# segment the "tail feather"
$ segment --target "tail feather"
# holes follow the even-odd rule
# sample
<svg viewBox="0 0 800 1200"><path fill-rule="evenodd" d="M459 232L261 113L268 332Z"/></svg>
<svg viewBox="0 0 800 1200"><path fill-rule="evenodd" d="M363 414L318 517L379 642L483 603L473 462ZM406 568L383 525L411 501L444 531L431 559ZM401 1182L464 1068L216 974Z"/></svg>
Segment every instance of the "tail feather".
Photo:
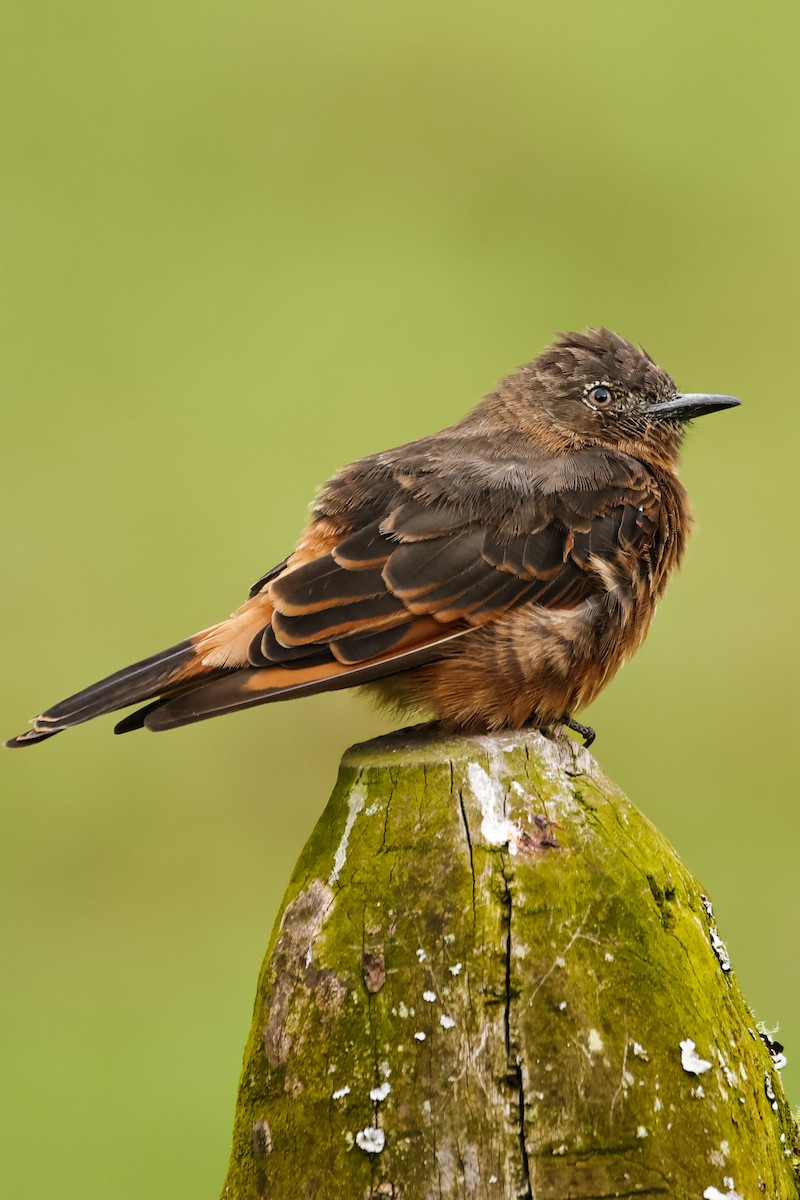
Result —
<svg viewBox="0 0 800 1200"><path fill-rule="evenodd" d="M56 704L36 718L31 729L6 742L7 748L18 748L44 740L69 727L80 724L95 717L151 698L184 673L187 667L198 659L192 638L187 639L157 654L142 660L114 673Z"/></svg>
<svg viewBox="0 0 800 1200"><path fill-rule="evenodd" d="M246 668L229 672L221 678L197 681L197 685L183 689L179 693L166 696L129 715L117 725L115 732L124 733L139 728L160 731L178 727L257 705L360 685L426 664L439 658L448 644L473 631L467 628L439 637L435 642L412 647L401 652L391 651L366 663L343 666L339 662L292 668Z"/></svg>

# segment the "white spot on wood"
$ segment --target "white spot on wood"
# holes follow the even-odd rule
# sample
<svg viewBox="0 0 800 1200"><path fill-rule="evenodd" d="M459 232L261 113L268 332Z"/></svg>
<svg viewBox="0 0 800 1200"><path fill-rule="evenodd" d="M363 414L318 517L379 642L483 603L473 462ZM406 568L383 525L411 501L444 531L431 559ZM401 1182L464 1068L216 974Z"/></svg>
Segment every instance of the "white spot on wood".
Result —
<svg viewBox="0 0 800 1200"><path fill-rule="evenodd" d="M359 814L364 809L365 799L365 789L360 786L355 786L350 795L348 803L348 812L343 833L335 853L333 867L328 881L329 887L337 882L340 873L346 862L347 848L352 829Z"/></svg>
<svg viewBox="0 0 800 1200"><path fill-rule="evenodd" d="M419 962L421 963L425 961L427 956L425 950L421 947L416 950L416 956Z"/></svg>
<svg viewBox="0 0 800 1200"><path fill-rule="evenodd" d="M604 1049L604 1042L598 1030L590 1028L587 1041L587 1048L591 1054L595 1054L602 1053Z"/></svg>
<svg viewBox="0 0 800 1200"><path fill-rule="evenodd" d="M426 1039L426 1034L422 1031L418 1031L414 1033L414 1037L417 1041L422 1042Z"/></svg>
<svg viewBox="0 0 800 1200"><path fill-rule="evenodd" d="M351 1093L351 1089L347 1084L341 1088L333 1092L332 1097L333 1100L339 1100Z"/></svg>
<svg viewBox="0 0 800 1200"><path fill-rule="evenodd" d="M435 1002L437 998L436 992L431 991L424 991L423 994L423 998L426 1002L431 1003Z"/></svg>
<svg viewBox="0 0 800 1200"><path fill-rule="evenodd" d="M494 779L477 763L468 763L467 770L470 786L479 803L482 815L481 832L483 838L489 845L500 846L507 846L511 854L517 854L519 833L515 825L505 816L503 790L498 781Z"/></svg>
<svg viewBox="0 0 800 1200"><path fill-rule="evenodd" d="M372 1089L369 1094L370 1100L380 1103L384 1101L391 1091L391 1085L387 1082L385 1082L379 1086Z"/></svg>
<svg viewBox="0 0 800 1200"><path fill-rule="evenodd" d="M648 1061L648 1055L643 1046L639 1042L635 1041L633 1043L633 1054L644 1061Z"/></svg>
<svg viewBox="0 0 800 1200"><path fill-rule="evenodd" d="M709 937L712 948L719 961L721 968L725 973L731 971L731 962L727 948L724 941L719 934L715 926L712 926L709 930Z"/></svg>
<svg viewBox="0 0 800 1200"><path fill-rule="evenodd" d="M458 975L462 969L462 962L458 962L449 968L450 973L454 976Z"/></svg>
<svg viewBox="0 0 800 1200"><path fill-rule="evenodd" d="M385 1133L381 1128L368 1127L357 1132L355 1140L358 1147L366 1153L375 1154L381 1153L385 1145Z"/></svg>
<svg viewBox="0 0 800 1200"><path fill-rule="evenodd" d="M701 1058L696 1052L696 1043L691 1039L685 1039L680 1042L681 1056L681 1063L683 1068L687 1073L699 1075L711 1069L712 1063Z"/></svg>
<svg viewBox="0 0 800 1200"><path fill-rule="evenodd" d="M606 951L604 955L604 960L607 962L614 962L614 955L610 951Z"/></svg>
<svg viewBox="0 0 800 1200"><path fill-rule="evenodd" d="M660 1097L656 1095L653 1107L653 1111L656 1112L661 1111L662 1107L662 1103Z"/></svg>
<svg viewBox="0 0 800 1200"><path fill-rule="evenodd" d="M703 1193L704 1200L743 1200L742 1196L731 1188L724 1193L714 1186L708 1186Z"/></svg>
<svg viewBox="0 0 800 1200"><path fill-rule="evenodd" d="M453 1018L447 1015L443 1014L439 1017L440 1024L443 1028L448 1029L453 1028L456 1022Z"/></svg>
<svg viewBox="0 0 800 1200"><path fill-rule="evenodd" d="M558 1005L558 1009L563 1012L567 1009L567 1000L561 1000Z"/></svg>
<svg viewBox="0 0 800 1200"><path fill-rule="evenodd" d="M649 1135L647 1128L640 1124L637 1128L637 1133L636 1135L638 1139L646 1139Z"/></svg>

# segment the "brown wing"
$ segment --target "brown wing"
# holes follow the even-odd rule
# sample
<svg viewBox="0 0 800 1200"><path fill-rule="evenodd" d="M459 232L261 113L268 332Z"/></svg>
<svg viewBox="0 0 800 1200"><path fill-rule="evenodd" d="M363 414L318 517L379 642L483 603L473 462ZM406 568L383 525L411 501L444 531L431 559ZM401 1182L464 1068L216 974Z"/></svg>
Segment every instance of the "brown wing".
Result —
<svg viewBox="0 0 800 1200"><path fill-rule="evenodd" d="M328 552L296 567L291 563L264 587L273 607L271 621L250 644L249 660L258 667L326 651L342 663L363 662L402 641L418 618L428 617L443 625L476 626L495 619L512 606L526 600L553 607L574 607L607 585L608 570L632 550L644 557L658 530L659 491L651 475L633 460L593 453L526 467L504 464L502 473L489 479L464 464L448 493L440 470L431 480L426 474L401 474L393 507L335 541ZM432 481L438 494L430 495Z"/></svg>
<svg viewBox="0 0 800 1200"><path fill-rule="evenodd" d="M384 506L362 504L356 515L341 509L360 495L357 480L337 478L324 494L297 555L259 581L260 589L247 604L248 638L244 668L155 705L143 717L149 728L165 728L284 697L352 686L440 658L453 641L523 602L568 609L614 585L615 571L633 552L646 570L649 549L657 550L660 494L655 479L635 460L594 451L528 465L478 460L463 462L448 476L429 454L417 465L407 459L393 470L392 487L375 488ZM371 459L356 466L369 471ZM122 726L134 727L136 714ZM308 560L309 544L317 552Z"/></svg>

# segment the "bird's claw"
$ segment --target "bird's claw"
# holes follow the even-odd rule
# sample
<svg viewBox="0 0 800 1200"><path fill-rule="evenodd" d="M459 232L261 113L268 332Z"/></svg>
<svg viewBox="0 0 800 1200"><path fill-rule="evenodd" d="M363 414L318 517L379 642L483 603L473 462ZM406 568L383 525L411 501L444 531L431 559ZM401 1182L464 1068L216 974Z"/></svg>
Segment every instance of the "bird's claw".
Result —
<svg viewBox="0 0 800 1200"><path fill-rule="evenodd" d="M596 733L594 729L572 719L569 714L565 714L561 719L561 725L580 735L583 739L584 748L588 748L594 741L596 737Z"/></svg>

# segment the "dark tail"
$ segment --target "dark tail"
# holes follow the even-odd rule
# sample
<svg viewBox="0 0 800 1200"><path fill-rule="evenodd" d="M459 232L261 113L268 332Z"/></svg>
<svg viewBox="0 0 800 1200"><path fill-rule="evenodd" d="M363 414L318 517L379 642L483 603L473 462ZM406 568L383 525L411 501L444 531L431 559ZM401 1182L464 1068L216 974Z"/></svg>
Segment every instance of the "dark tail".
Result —
<svg viewBox="0 0 800 1200"><path fill-rule="evenodd" d="M152 698L181 676L185 669L196 657L193 640L187 639L157 654L126 667L53 706L35 719L32 729L5 742L6 748L19 748L40 742L72 726L80 724L102 714L111 712Z"/></svg>

